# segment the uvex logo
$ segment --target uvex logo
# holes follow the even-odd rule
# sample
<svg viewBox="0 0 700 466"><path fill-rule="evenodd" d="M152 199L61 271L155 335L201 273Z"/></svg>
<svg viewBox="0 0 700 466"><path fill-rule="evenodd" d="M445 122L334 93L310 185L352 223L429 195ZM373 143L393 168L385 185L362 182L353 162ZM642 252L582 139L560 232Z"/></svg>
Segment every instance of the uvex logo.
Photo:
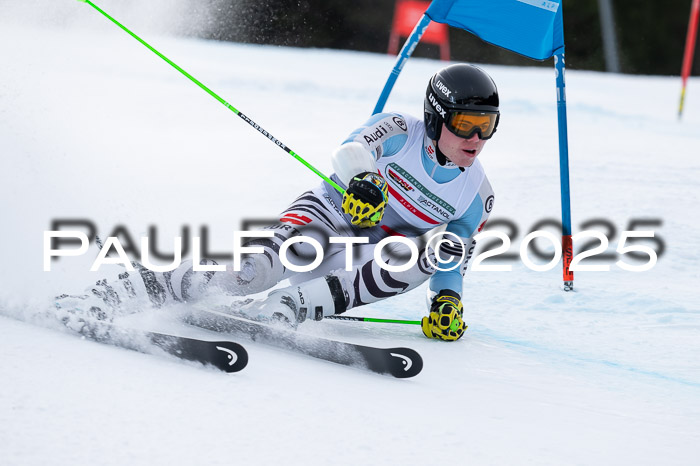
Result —
<svg viewBox="0 0 700 466"><path fill-rule="evenodd" d="M451 93L451 90L448 89L446 85L444 85L439 79L436 83L436 85L437 89L441 91L446 97L449 97Z"/></svg>
<svg viewBox="0 0 700 466"><path fill-rule="evenodd" d="M442 108L438 101L437 100L434 96L432 92L431 92L428 97L429 101L433 107L441 116L444 120L446 117L446 110Z"/></svg>

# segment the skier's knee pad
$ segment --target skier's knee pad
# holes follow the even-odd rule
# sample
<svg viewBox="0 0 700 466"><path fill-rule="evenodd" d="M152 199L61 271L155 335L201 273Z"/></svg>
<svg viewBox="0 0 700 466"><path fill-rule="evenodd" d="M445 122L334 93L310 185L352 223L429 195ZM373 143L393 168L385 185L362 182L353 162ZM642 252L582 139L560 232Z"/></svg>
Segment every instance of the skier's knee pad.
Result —
<svg viewBox="0 0 700 466"><path fill-rule="evenodd" d="M283 277L284 269L278 255L272 253L265 250L263 253L246 255L241 261L241 265L240 270L234 272L230 275L230 279L226 284L220 283L217 279L217 284L231 294L238 295L245 295L258 293L266 290L277 284Z"/></svg>

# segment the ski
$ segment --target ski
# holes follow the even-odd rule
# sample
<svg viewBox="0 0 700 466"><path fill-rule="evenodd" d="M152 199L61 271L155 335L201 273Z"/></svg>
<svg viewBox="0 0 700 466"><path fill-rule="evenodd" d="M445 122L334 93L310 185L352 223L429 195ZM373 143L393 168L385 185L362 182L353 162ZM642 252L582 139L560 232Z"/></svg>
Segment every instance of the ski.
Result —
<svg viewBox="0 0 700 466"><path fill-rule="evenodd" d="M205 365L210 365L220 370L228 373L237 372L245 368L248 362L248 354L244 347L237 343L229 341L208 341L150 331L144 331L124 328L101 322L89 322L77 332L87 339L100 343L149 354L154 354L154 346L171 355L183 360L198 362Z"/></svg>
<svg viewBox="0 0 700 466"><path fill-rule="evenodd" d="M422 370L423 364L422 358L415 350L408 348L379 348L343 342L304 334L217 311L202 309L198 309L187 314L184 318L185 323L201 328L221 333L247 336L252 341L343 365L365 369L376 373L392 375L397 378L408 378L417 375Z"/></svg>

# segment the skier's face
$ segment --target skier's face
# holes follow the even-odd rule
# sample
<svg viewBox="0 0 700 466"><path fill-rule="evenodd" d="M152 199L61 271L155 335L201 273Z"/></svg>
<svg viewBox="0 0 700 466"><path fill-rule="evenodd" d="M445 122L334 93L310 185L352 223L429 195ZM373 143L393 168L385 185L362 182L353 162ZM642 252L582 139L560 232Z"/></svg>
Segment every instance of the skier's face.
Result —
<svg viewBox="0 0 700 466"><path fill-rule="evenodd" d="M443 125L438 143L438 147L447 158L456 165L463 167L468 167L472 165L474 161L485 145L486 141L479 138L479 135L475 133L469 138L462 138L450 132L444 124Z"/></svg>

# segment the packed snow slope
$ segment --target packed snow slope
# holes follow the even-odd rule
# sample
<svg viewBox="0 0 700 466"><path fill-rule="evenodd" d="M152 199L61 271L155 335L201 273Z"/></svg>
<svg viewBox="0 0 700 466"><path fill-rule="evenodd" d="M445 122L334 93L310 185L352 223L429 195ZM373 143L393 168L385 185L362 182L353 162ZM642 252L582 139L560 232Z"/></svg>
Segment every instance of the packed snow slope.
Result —
<svg viewBox="0 0 700 466"><path fill-rule="evenodd" d="M509 272L469 272L465 280L466 337L455 343L428 341L417 327L325 321L304 324L299 331L384 347L409 346L423 354L425 370L413 380L395 380L247 343L250 365L240 374L226 375L204 367L91 343L59 330L40 317L60 292L77 293L114 270L88 271L97 249L82 257L55 260L50 273L42 270L43 233L56 219L89 219L104 237L121 225L136 241L155 225L159 251L172 251L172 239L186 226L194 237L207 226L210 252L231 253L233 233L245 219L272 219L294 198L320 179L130 37L83 4L65 3L82 27L23 23L22 16L0 23L0 192L1 202L0 281L0 456L3 464L429 464L695 464L700 453L700 331L699 276L700 80L690 79L684 118L676 116L680 81L677 77L630 76L568 71L567 80L573 231L595 228L609 236L611 254L632 219L657 220L651 228L666 247L652 270L636 273L623 270L608 258L609 272L577 272L575 292L562 292L560 267L537 273L513 258ZM331 172L329 154L370 112L394 61L391 57L359 53L231 44L150 34L145 39L326 174ZM560 216L556 107L553 70L482 65L499 85L502 117L498 131L480 156L497 196L492 218L512 221L520 231L510 233L513 253L535 223ZM446 63L412 58L401 75L386 108L420 116L427 79ZM424 288L355 311L351 314L417 320L425 313ZM214 335L185 328L168 318L167 311L136 317L130 324L210 338ZM616 228L614 238L604 225L584 225L592 219L606 220Z"/></svg>

